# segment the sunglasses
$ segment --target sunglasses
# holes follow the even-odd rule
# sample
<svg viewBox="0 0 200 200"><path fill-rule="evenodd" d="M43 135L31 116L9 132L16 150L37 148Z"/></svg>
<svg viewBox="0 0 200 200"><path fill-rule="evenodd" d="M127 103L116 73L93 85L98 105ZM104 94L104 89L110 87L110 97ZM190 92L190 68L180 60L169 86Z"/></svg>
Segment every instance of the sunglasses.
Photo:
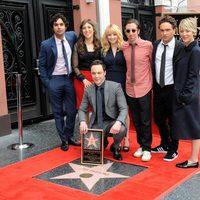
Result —
<svg viewBox="0 0 200 200"><path fill-rule="evenodd" d="M129 33L131 32L134 33L138 30L132 29L127 29L126 32Z"/></svg>

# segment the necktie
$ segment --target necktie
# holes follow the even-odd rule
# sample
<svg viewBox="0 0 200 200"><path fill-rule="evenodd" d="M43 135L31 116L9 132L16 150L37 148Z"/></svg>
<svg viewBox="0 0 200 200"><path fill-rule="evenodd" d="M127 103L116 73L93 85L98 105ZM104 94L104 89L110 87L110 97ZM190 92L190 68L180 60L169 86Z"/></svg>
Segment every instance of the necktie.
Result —
<svg viewBox="0 0 200 200"><path fill-rule="evenodd" d="M102 97L100 89L101 91L101 87L98 87L97 90L97 120L98 128L102 129L103 127L103 118L102 103Z"/></svg>
<svg viewBox="0 0 200 200"><path fill-rule="evenodd" d="M68 76L69 74L69 67L68 62L67 55L64 45L64 40L61 41L62 45L62 49L63 55L65 62L65 67L66 65Z"/></svg>
<svg viewBox="0 0 200 200"><path fill-rule="evenodd" d="M166 54L166 49L167 45L162 44L164 45L164 49L161 57L161 61L160 76L160 86L163 87L165 86L165 68Z"/></svg>
<svg viewBox="0 0 200 200"><path fill-rule="evenodd" d="M132 44L131 55L131 83L135 83L135 44Z"/></svg>

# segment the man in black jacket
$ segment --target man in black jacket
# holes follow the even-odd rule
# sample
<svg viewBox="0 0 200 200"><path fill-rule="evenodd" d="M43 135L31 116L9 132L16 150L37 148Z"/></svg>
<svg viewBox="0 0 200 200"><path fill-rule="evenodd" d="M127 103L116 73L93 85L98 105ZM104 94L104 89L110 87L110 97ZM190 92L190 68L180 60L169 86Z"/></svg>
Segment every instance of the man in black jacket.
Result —
<svg viewBox="0 0 200 200"><path fill-rule="evenodd" d="M167 161L172 161L178 157L178 140L172 139L171 121L172 115L172 98L173 92L175 71L174 64L178 55L183 47L183 45L180 41L176 40L174 36L176 31L177 26L176 21L172 16L166 16L159 21L159 28L161 35L161 40L157 40L153 45L153 57L152 55L153 63L153 78L154 100L154 120L159 130L161 141L160 145L152 149L152 153L166 153L164 160Z"/></svg>

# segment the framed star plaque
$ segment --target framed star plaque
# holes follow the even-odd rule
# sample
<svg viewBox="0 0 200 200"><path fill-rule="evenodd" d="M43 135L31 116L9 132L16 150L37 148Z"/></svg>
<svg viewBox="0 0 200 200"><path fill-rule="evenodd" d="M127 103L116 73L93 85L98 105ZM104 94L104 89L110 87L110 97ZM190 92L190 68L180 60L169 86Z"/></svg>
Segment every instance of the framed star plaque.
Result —
<svg viewBox="0 0 200 200"><path fill-rule="evenodd" d="M103 130L101 129L88 129L88 132L85 134L81 134L82 145L81 148L81 163L83 164L87 164L96 165L103 164Z"/></svg>

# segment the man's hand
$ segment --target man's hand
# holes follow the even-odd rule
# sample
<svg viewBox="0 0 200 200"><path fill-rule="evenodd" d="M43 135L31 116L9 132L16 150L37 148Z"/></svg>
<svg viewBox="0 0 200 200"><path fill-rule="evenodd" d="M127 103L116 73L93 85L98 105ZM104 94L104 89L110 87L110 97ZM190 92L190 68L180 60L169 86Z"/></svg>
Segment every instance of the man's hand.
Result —
<svg viewBox="0 0 200 200"><path fill-rule="evenodd" d="M114 134L118 134L121 128L121 122L120 121L116 121L111 128L109 133Z"/></svg>
<svg viewBox="0 0 200 200"><path fill-rule="evenodd" d="M80 133L82 134L86 134L88 131L88 127L86 122L84 121L83 120L80 124Z"/></svg>

